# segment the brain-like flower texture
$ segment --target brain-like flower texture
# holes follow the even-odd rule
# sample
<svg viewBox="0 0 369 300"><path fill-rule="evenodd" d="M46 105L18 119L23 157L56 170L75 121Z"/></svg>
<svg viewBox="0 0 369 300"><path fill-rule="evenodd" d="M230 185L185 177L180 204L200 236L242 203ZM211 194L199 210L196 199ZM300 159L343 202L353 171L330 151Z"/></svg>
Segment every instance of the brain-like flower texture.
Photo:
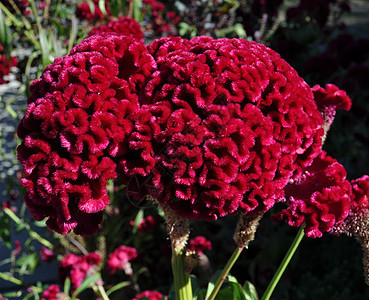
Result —
<svg viewBox="0 0 369 300"><path fill-rule="evenodd" d="M107 180L119 174L129 193L138 200L149 195L185 218L211 220L240 212L248 214L266 211L284 197L284 188L288 182L301 176L303 168L308 167L321 150L322 119L310 88L298 75L296 71L275 52L261 44L238 39L214 39L207 37L199 37L189 40L178 38L162 38L147 46L131 38L115 34L97 34L86 39L72 49L70 55L56 59L32 85L26 114L18 128L18 135L23 141L18 150L18 157L23 166L25 176L21 183L27 188L25 198L32 214L38 220L48 218L47 225L58 232L66 233L73 229L78 234L94 233L101 221L101 212L109 202L105 187Z"/></svg>
<svg viewBox="0 0 369 300"><path fill-rule="evenodd" d="M278 220L286 219L289 225L298 227L305 223L305 234L310 237L321 237L323 233L330 230L337 224L343 221L348 215L350 207L352 190L350 182L346 178L346 172L343 166L334 159L322 151L320 155L316 158L311 166L305 169L304 175L298 180L288 185L285 190L288 206L289 207L273 217Z"/></svg>

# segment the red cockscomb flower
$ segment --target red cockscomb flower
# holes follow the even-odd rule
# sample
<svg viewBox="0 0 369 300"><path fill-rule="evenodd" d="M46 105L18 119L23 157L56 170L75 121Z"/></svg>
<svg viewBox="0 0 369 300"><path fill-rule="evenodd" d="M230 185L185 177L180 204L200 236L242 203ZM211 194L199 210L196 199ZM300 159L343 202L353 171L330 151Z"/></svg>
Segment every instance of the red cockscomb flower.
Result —
<svg viewBox="0 0 369 300"><path fill-rule="evenodd" d="M334 119L337 110L350 110L351 106L351 100L345 91L339 89L336 85L332 84L327 84L324 89L319 85L315 85L312 89L314 95L314 99L318 106L318 108L321 113L323 117L323 128L326 134L329 129Z"/></svg>
<svg viewBox="0 0 369 300"><path fill-rule="evenodd" d="M109 25L102 25L94 27L89 34L89 36L91 36L95 34L113 32L124 35L129 36L136 39L140 41L143 41L143 33L140 25L135 19L128 17L121 17L116 20L112 20L107 24Z"/></svg>
<svg viewBox="0 0 369 300"><path fill-rule="evenodd" d="M127 191L140 198L150 194L185 218L213 220L240 210L244 213L266 211L283 197L283 189L290 179L300 176L303 168L309 165L321 149L322 119L313 98L311 89L279 55L263 45L243 40L214 39L206 37L198 37L189 41L178 38L163 38L155 41L147 47L157 63L157 70L150 76L141 99L140 116L135 124L135 130L128 139L130 154L120 160L121 173L127 176Z"/></svg>
<svg viewBox="0 0 369 300"><path fill-rule="evenodd" d="M132 300L138 300L145 297L151 300L160 300L163 296L164 295L157 291L145 291L141 293L136 295L136 297Z"/></svg>
<svg viewBox="0 0 369 300"><path fill-rule="evenodd" d="M212 249L212 245L211 242L201 235L189 240L188 250L192 250L199 254L199 255L203 254L203 251L206 250L210 250Z"/></svg>
<svg viewBox="0 0 369 300"><path fill-rule="evenodd" d="M72 50L70 55L55 59L54 63L46 68L41 78L34 81L30 88L31 94L28 100L27 112L18 127L18 136L24 141L18 148L18 158L22 165L25 178L20 181L27 189L25 200L34 218L40 220L48 218L46 226L64 235L73 229L78 234L90 234L96 231L102 219L102 211L109 203L106 187L107 180L116 177L116 163L113 159L127 154L126 139L134 128L135 116L139 107L137 90L140 90L145 79L155 66L153 58L148 53L144 45L128 37L115 35L97 35L86 39Z"/></svg>
<svg viewBox="0 0 369 300"><path fill-rule="evenodd" d="M346 180L346 172L343 166L330 156L326 156L326 154L324 151L316 158L311 166L305 169L305 172L301 178L290 184L285 189L288 207L273 217L276 220L286 220L290 226L298 227L305 223L305 234L309 237L321 237L323 233L332 229L337 224L341 222L348 216L351 199L351 186L348 180Z"/></svg>
<svg viewBox="0 0 369 300"><path fill-rule="evenodd" d="M321 149L322 119L310 88L278 54L261 44L244 40L214 39L207 37L198 37L188 41L180 38L162 38L146 46L131 38L112 33L91 36L72 49L70 55L56 59L32 85L26 114L18 128L18 135L24 141L18 148L18 158L26 175L21 184L27 189L25 199L31 213L38 220L48 217L47 226L61 233L67 233L72 229L79 234L88 234L96 231L101 220L101 212L109 202L105 187L108 179L120 174L127 192L139 198L150 195L185 218L213 220L228 214L265 212L284 196L283 189L290 180L300 177L304 168L310 165Z"/></svg>
<svg viewBox="0 0 369 300"><path fill-rule="evenodd" d="M79 287L85 278L96 273L96 269L101 259L99 254L95 252L80 256L71 253L66 255L61 261L59 267L59 276L62 283L68 276L75 289Z"/></svg>
<svg viewBox="0 0 369 300"><path fill-rule="evenodd" d="M114 274L116 270L123 270L125 271L127 275L132 275L132 270L129 261L137 257L137 252L135 248L130 247L122 245L123 246L121 246L114 250L114 252L110 254L108 259L107 262L108 270L110 274Z"/></svg>

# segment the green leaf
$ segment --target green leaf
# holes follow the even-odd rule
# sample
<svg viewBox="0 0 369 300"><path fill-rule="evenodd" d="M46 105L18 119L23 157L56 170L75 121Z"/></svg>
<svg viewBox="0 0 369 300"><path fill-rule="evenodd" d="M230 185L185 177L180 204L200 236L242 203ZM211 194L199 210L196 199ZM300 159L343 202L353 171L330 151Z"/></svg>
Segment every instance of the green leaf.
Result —
<svg viewBox="0 0 369 300"><path fill-rule="evenodd" d="M33 273L39 262L39 257L37 253L29 253L31 254L21 256L21 257L17 259L17 266L20 267L19 273L22 274L24 274Z"/></svg>
<svg viewBox="0 0 369 300"><path fill-rule="evenodd" d="M67 277L64 282L63 293L67 295L69 295L69 293L71 285L71 281L69 277Z"/></svg>
<svg viewBox="0 0 369 300"><path fill-rule="evenodd" d="M92 15L96 14L95 13L95 6L92 0L86 0L86 1L88 4Z"/></svg>
<svg viewBox="0 0 369 300"><path fill-rule="evenodd" d="M71 25L72 27L70 33L68 45L68 53L70 52L76 40L78 33L78 21L76 17L76 16L73 15L71 21Z"/></svg>
<svg viewBox="0 0 369 300"><path fill-rule="evenodd" d="M125 282L121 282L115 285L109 289L106 293L108 296L114 292L123 288L131 284L131 282L129 281L123 281Z"/></svg>
<svg viewBox="0 0 369 300"><path fill-rule="evenodd" d="M141 11L142 7L142 0L133 0L133 9L132 14L133 18L139 22L141 22L143 20L143 16Z"/></svg>
<svg viewBox="0 0 369 300"><path fill-rule="evenodd" d="M4 51L8 59L10 59L10 55L12 48L12 34L10 28L7 23L6 20L6 19L1 9L0 11L0 42L2 45L4 49Z"/></svg>
<svg viewBox="0 0 369 300"><path fill-rule="evenodd" d="M71 300L77 299L76 298L78 294L79 294L88 288L93 284L97 281L95 280L101 279L101 277L100 273L97 273L93 275L86 278L85 279L80 286L76 289L72 295L72 296Z"/></svg>
<svg viewBox="0 0 369 300"><path fill-rule="evenodd" d="M0 212L0 241L4 242L5 245L10 249L11 249L10 234L11 227L11 223L8 217L2 212Z"/></svg>
<svg viewBox="0 0 369 300"><path fill-rule="evenodd" d="M206 294L206 298L208 298L213 290L214 288L215 283L222 272L222 270L217 270L215 274L213 275L208 284Z"/></svg>
<svg viewBox="0 0 369 300"><path fill-rule="evenodd" d="M135 218L133 227L132 232L134 235L137 231L137 228L143 219L144 217L144 213L143 209L140 209L137 214Z"/></svg>
<svg viewBox="0 0 369 300"><path fill-rule="evenodd" d="M104 16L107 16L107 14L105 0L99 0L98 5L99 9L100 9Z"/></svg>
<svg viewBox="0 0 369 300"><path fill-rule="evenodd" d="M216 297L217 300L232 300L230 299L237 300L247 300L246 295L241 285L237 283L233 282L228 282L227 286L219 291Z"/></svg>
<svg viewBox="0 0 369 300"><path fill-rule="evenodd" d="M251 282L247 281L246 281L243 286L243 288L246 294L246 299L249 300L258 300L259 298L255 287Z"/></svg>

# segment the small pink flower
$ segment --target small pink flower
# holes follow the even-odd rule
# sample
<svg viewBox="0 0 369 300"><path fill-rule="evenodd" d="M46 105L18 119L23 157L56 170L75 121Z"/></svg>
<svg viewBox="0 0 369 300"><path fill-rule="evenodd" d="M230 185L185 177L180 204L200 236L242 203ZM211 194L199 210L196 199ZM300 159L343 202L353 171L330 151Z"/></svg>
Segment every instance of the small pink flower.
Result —
<svg viewBox="0 0 369 300"><path fill-rule="evenodd" d="M199 254L200 255L202 255L204 250L210 250L212 249L212 245L211 242L204 237L202 236L197 236L189 241L188 250L192 250Z"/></svg>
<svg viewBox="0 0 369 300"><path fill-rule="evenodd" d="M21 249L21 244L19 240L16 240L14 243L16 247L12 252L12 255L16 256L20 253Z"/></svg>
<svg viewBox="0 0 369 300"><path fill-rule="evenodd" d="M54 252L50 249L46 248L48 247L43 246L41 249L40 253L41 259L45 261L50 262L55 258L55 256Z"/></svg>
<svg viewBox="0 0 369 300"><path fill-rule="evenodd" d="M52 285L50 285L47 289L43 291L42 295L41 300L54 300L58 299L58 294L60 293L60 289L58 285L54 284Z"/></svg>
<svg viewBox="0 0 369 300"><path fill-rule="evenodd" d="M136 295L136 297L132 300L138 300L144 297L145 297L151 300L158 300L162 298L163 296L164 295L157 291L150 291L148 290Z"/></svg>
<svg viewBox="0 0 369 300"><path fill-rule="evenodd" d="M61 261L59 267L59 276L62 283L68 276L75 289L79 287L85 278L95 273L98 265L101 259L99 253L93 252L95 253L90 253L86 255L79 256L71 253L65 256Z"/></svg>
<svg viewBox="0 0 369 300"><path fill-rule="evenodd" d="M110 274L114 274L116 270L123 270L125 271L127 275L132 275L132 270L129 261L137 257L137 252L135 248L130 247L122 245L122 246L118 247L114 252L109 255L109 258L107 262L108 268L108 270Z"/></svg>

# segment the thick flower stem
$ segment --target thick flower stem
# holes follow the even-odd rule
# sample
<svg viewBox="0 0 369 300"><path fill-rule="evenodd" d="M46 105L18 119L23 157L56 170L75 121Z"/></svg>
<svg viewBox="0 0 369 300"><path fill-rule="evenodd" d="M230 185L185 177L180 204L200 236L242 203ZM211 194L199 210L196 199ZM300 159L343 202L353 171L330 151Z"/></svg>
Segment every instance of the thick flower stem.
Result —
<svg viewBox="0 0 369 300"><path fill-rule="evenodd" d="M172 252L172 268L174 280L174 286L175 290L176 300L191 300L193 299L191 283L189 273L186 272L185 264L184 260L184 256L186 249L186 245L189 235L189 224L188 220L183 218L178 215L168 207L159 203L160 208L163 210L171 242Z"/></svg>
<svg viewBox="0 0 369 300"><path fill-rule="evenodd" d="M233 266L237 260L239 256L244 248L245 247L237 247L237 249L235 250L230 258L227 263L222 272L215 283L214 288L208 298L205 299L207 300L214 300L223 283L230 271Z"/></svg>
<svg viewBox="0 0 369 300"><path fill-rule="evenodd" d="M177 253L174 248L173 250L172 248L172 268L174 279L174 285L176 296L176 300L191 300L193 299L191 283L189 273L185 273L184 258L182 253Z"/></svg>
<svg viewBox="0 0 369 300"><path fill-rule="evenodd" d="M300 229L295 238L284 258L279 267L274 275L265 292L261 299L262 300L269 300L274 290L285 270L287 266L291 260L299 245L304 235L304 232L305 224L303 224Z"/></svg>

